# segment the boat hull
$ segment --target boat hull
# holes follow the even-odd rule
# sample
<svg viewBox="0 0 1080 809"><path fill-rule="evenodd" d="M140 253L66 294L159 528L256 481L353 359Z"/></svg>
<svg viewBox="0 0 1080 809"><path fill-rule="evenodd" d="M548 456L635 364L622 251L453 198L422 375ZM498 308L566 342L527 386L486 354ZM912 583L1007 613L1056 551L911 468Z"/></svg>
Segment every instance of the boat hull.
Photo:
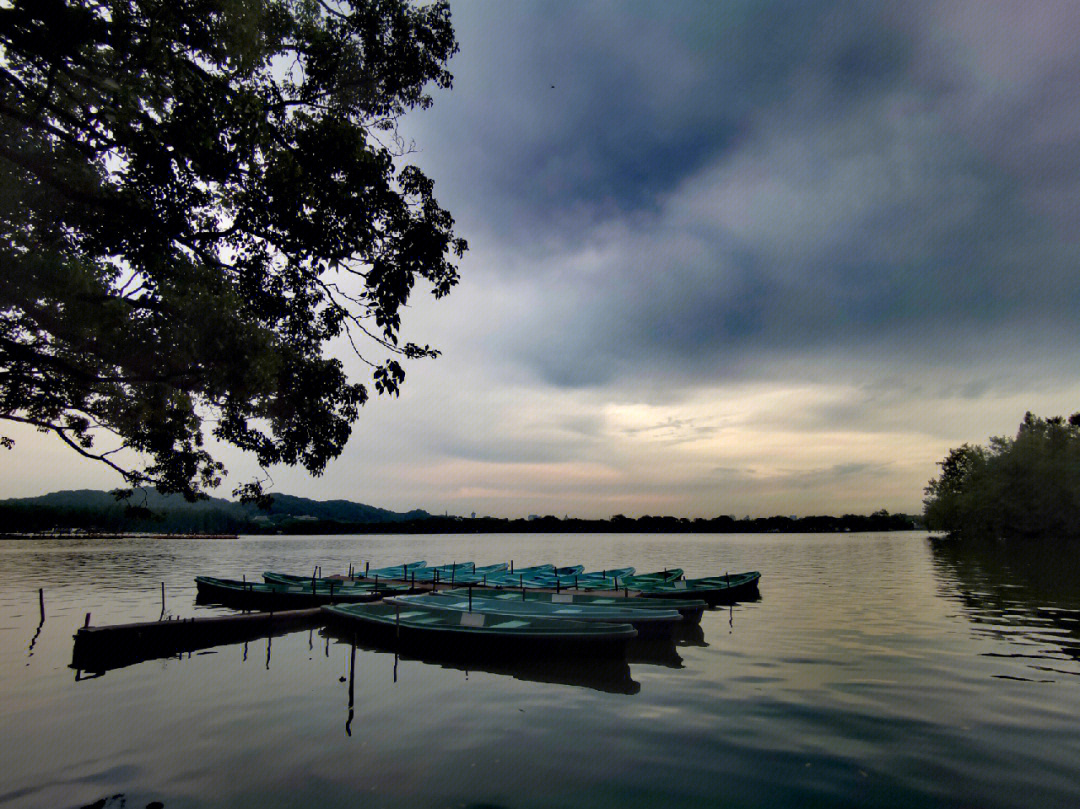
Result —
<svg viewBox="0 0 1080 809"><path fill-rule="evenodd" d="M473 627L458 625L422 625L413 622L408 616L418 609L403 609L390 605L373 604L369 605L334 605L324 607L329 620L340 628L349 628L369 642L411 654L438 653L515 657L524 655L625 657L627 642L638 635L629 625L609 624L601 628L592 625L566 626L575 622L558 622L564 626L545 631L526 633L513 629L499 630L498 626ZM396 615L406 616L398 621Z"/></svg>
<svg viewBox="0 0 1080 809"><path fill-rule="evenodd" d="M725 577L682 581L664 584L641 590L640 597L653 599L686 598L701 599L712 605L751 599L759 595L759 582L761 575L757 571Z"/></svg>

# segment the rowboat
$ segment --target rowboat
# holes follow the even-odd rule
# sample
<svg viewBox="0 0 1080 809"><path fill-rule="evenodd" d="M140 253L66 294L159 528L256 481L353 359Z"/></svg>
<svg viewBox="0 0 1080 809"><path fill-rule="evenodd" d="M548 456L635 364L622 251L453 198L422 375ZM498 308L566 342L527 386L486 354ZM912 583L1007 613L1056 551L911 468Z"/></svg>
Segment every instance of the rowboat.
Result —
<svg viewBox="0 0 1080 809"><path fill-rule="evenodd" d="M387 579L402 580L408 577L410 571L426 568L426 561L416 561L414 562L380 568L368 569L362 574L358 572L354 573L354 577L360 579L373 579L377 577L381 579Z"/></svg>
<svg viewBox="0 0 1080 809"><path fill-rule="evenodd" d="M512 575L531 576L538 573L547 573L554 572L556 568L551 564L542 564L532 566L513 568L508 572Z"/></svg>
<svg viewBox="0 0 1080 809"><path fill-rule="evenodd" d="M329 589L332 585L335 589L350 588L369 590L377 587L381 591L391 587L396 591L401 592L401 585L391 585L389 579L377 582L374 580L332 577L317 577L298 575L271 571L267 571L263 573L263 580L268 584L285 585L306 585L309 589L313 583L317 589Z"/></svg>
<svg viewBox="0 0 1080 809"><path fill-rule="evenodd" d="M249 582L200 576L195 578L198 598L204 603L217 603L242 609L263 610L296 609L334 603L358 603L380 599L386 590L382 588L352 586L344 585L312 588L310 584L274 584ZM406 592L408 588L396 587L394 591L400 593Z"/></svg>
<svg viewBox="0 0 1080 809"><path fill-rule="evenodd" d="M331 619L351 626L370 640L404 650L415 649L428 652L441 648L459 653L475 653L492 655L551 654L587 654L624 656L627 641L638 634L630 624L590 623L538 617L459 612L387 603L329 605L323 608Z"/></svg>
<svg viewBox="0 0 1080 809"><path fill-rule="evenodd" d="M455 580L459 576L468 576L472 574L475 567L473 562L464 562L430 567L420 568L408 571L408 580L419 582L443 582Z"/></svg>
<svg viewBox="0 0 1080 809"><path fill-rule="evenodd" d="M640 586L640 598L683 598L687 597L700 598L712 604L735 601L751 597L757 594L759 581L761 576L760 572L753 571L743 573L695 579L686 579L658 584Z"/></svg>
<svg viewBox="0 0 1080 809"><path fill-rule="evenodd" d="M469 615L490 615L567 620L594 623L629 623L642 634L669 634L683 618L677 610L632 609L619 606L600 606L544 601L501 600L441 593L429 593L418 595L394 596L385 600L390 603L409 608L420 607Z"/></svg>
<svg viewBox="0 0 1080 809"><path fill-rule="evenodd" d="M635 574L627 578L633 583L660 582L679 580L684 574L684 570L680 568L672 568L664 570L641 574Z"/></svg>
<svg viewBox="0 0 1080 809"><path fill-rule="evenodd" d="M702 599L667 599L661 600L609 595L596 595L567 592L562 593L542 592L533 590L523 591L499 590L474 590L472 595L475 600L480 598L501 601L524 601L606 607L613 606L629 609L648 609L677 610L683 617L684 621L696 623L700 622L702 614L708 604ZM441 592L445 595L452 595L460 597L467 597L470 591L466 588L457 588Z"/></svg>

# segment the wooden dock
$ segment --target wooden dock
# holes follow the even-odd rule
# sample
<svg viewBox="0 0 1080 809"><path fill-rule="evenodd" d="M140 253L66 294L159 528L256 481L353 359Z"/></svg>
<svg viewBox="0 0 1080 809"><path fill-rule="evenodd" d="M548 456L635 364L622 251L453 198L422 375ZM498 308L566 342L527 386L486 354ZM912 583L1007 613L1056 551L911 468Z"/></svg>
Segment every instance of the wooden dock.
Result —
<svg viewBox="0 0 1080 809"><path fill-rule="evenodd" d="M318 607L309 609L237 614L103 626L85 626L76 632L71 667L84 672L98 673L144 661L217 646L272 636L302 627L320 625L324 622L324 615Z"/></svg>

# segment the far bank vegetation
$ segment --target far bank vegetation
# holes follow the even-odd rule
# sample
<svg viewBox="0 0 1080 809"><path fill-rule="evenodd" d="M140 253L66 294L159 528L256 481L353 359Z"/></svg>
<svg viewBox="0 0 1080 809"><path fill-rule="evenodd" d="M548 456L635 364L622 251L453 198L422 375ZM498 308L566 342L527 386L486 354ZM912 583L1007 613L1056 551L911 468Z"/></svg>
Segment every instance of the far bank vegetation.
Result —
<svg viewBox="0 0 1080 809"><path fill-rule="evenodd" d="M1034 538L1080 537L1080 413L1043 419L1028 412L1014 437L992 437L987 446L965 444L952 450L940 464L942 474L927 485L924 515L928 529L952 532L963 537Z"/></svg>

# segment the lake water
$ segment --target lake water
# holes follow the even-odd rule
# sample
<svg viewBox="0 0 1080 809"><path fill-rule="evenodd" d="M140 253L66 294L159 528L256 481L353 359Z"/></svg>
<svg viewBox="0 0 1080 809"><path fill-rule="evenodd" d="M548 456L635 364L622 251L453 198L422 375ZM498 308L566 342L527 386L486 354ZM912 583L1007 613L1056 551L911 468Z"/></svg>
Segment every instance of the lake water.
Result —
<svg viewBox="0 0 1080 809"><path fill-rule="evenodd" d="M0 542L0 806L23 807L231 807L811 807L1078 807L1080 799L1080 548L1064 546L958 545L934 541L922 533L824 535L493 535ZM641 571L681 565L691 575L761 570L760 600L705 612L700 628L671 647L630 649L627 663L556 666L537 661L475 667L397 658L389 651L357 648L317 628L128 666L85 680L70 668L73 634L90 611L94 625L159 618L164 581L166 614L180 618L224 611L195 605L195 574L256 578L267 568L308 574L317 563L328 573L366 560L383 565L409 560L584 564L589 569L633 564ZM44 588L46 620L40 621L38 588Z"/></svg>

